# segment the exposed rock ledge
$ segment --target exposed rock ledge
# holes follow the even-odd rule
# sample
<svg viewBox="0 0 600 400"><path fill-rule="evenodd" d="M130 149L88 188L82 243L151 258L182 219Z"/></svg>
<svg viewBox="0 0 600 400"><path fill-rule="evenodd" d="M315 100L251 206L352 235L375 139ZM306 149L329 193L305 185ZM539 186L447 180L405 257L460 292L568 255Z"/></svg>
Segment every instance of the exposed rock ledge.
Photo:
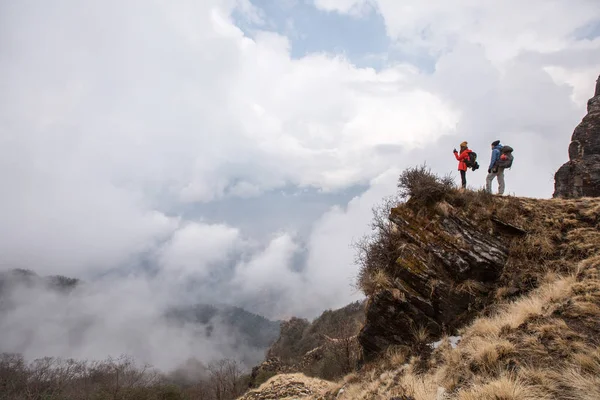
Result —
<svg viewBox="0 0 600 400"><path fill-rule="evenodd" d="M492 288L499 277L508 258L508 250L505 244L496 236L481 232L469 221L450 214L433 219L413 213L409 207L400 206L391 210L390 220L395 226L395 233L399 248L395 264L386 270L393 282L393 288L379 291L369 299L366 314L366 323L359 335L359 341L363 348L363 356L367 361L391 345L405 345L411 343L417 330L423 327L433 337L449 332L462 325L472 314L473 309Z"/></svg>

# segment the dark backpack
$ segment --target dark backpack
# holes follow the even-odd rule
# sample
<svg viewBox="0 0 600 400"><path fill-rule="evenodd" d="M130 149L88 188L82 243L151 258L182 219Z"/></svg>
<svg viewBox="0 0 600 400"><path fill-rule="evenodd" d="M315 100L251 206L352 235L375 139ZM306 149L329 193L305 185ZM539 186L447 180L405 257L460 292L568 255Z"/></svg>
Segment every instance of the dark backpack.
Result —
<svg viewBox="0 0 600 400"><path fill-rule="evenodd" d="M500 168L511 168L513 163L514 158L512 154L513 150L514 149L510 146L504 146L501 150L501 154L499 159L496 162L496 166Z"/></svg>
<svg viewBox="0 0 600 400"><path fill-rule="evenodd" d="M474 171L479 168L479 165L476 160L477 160L477 155L476 153L471 151L469 154L469 159L468 157L465 161L466 166Z"/></svg>

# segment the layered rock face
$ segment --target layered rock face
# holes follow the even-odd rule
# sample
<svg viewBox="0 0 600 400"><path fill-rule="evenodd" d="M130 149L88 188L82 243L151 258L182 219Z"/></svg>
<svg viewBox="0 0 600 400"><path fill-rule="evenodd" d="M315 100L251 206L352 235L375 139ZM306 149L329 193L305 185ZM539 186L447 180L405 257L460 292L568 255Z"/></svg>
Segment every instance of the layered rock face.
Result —
<svg viewBox="0 0 600 400"><path fill-rule="evenodd" d="M555 188L554 197L570 198L589 197L600 197L600 76L597 82L594 96L588 102L587 108L588 112L581 122L576 128L572 136L572 140L569 147L569 161L560 168L555 175Z"/></svg>
<svg viewBox="0 0 600 400"><path fill-rule="evenodd" d="M508 249L499 237L481 232L470 222L453 215L448 215L436 220L413 213L408 207L401 206L391 210L390 220L395 226L395 234L401 243L395 264L388 272L395 285L388 290L381 290L369 299L366 314L366 323L359 335L365 361L368 361L391 345L405 345L413 342L419 329L425 329L430 337L437 337L445 332L451 332L466 322L481 305L477 303L490 291L502 272L508 257Z"/></svg>

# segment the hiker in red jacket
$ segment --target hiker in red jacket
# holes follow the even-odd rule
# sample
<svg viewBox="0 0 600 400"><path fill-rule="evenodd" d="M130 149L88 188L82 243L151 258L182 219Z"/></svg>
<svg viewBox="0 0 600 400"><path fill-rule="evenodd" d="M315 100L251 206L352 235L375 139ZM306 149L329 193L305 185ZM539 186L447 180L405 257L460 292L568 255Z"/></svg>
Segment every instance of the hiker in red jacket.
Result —
<svg viewBox="0 0 600 400"><path fill-rule="evenodd" d="M468 147L468 143L465 141L460 144L460 153L454 148L453 152L456 158L459 162L458 169L460 172L462 184L462 188L465 189L467 184L466 177L467 166L466 161L469 157L469 155L472 151Z"/></svg>

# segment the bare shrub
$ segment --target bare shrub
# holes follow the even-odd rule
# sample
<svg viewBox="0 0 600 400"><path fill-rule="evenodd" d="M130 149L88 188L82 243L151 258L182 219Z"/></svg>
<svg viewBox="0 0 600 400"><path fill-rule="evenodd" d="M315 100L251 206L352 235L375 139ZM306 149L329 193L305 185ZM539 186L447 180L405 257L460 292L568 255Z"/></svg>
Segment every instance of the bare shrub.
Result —
<svg viewBox="0 0 600 400"><path fill-rule="evenodd" d="M234 399L243 394L247 386L245 377L239 365L234 360L223 360L214 363L208 366L209 375L191 384L181 384L175 382L148 365L137 365L132 358L125 356L94 362L46 357L27 363L21 355L7 354L0 354L0 400L60 400L64 399L125 400L182 400L187 399L210 400L225 400Z"/></svg>
<svg viewBox="0 0 600 400"><path fill-rule="evenodd" d="M240 365L234 360L224 359L209 364L208 369L210 373L210 382L214 397L217 400L225 400L235 398L242 394L245 388L241 384L242 370Z"/></svg>
<svg viewBox="0 0 600 400"><path fill-rule="evenodd" d="M389 289L393 287L390 277L388 273L394 266L399 255L400 247L400 243L396 233L394 224L389 220L390 211L393 207L397 206L399 201L398 197L393 196L382 199L384 200L372 209L373 217L371 224L371 233L362 237L361 239L353 243L356 253L355 262L359 267L359 271L357 279L357 285L366 295L370 295L382 289Z"/></svg>
<svg viewBox="0 0 600 400"><path fill-rule="evenodd" d="M393 288L390 271L394 271L396 260L402 255L402 248L396 226L389 219L392 208L397 207L402 199L407 199L407 205L413 209L419 211L429 208L444 200L456 192L452 178L448 176L440 177L431 172L429 168L424 165L404 170L399 177L398 184L399 191L397 195L384 198L382 202L373 208L373 218L371 224L371 233L354 242L353 246L357 252L355 262L360 266L356 285L367 295L371 295L380 290Z"/></svg>
<svg viewBox="0 0 600 400"><path fill-rule="evenodd" d="M455 188L454 182L451 176L447 175L441 178L435 174L425 165L405 169L401 174L398 181L399 194L402 199L408 199L407 204L414 208L419 209L433 206L437 203L444 200Z"/></svg>

